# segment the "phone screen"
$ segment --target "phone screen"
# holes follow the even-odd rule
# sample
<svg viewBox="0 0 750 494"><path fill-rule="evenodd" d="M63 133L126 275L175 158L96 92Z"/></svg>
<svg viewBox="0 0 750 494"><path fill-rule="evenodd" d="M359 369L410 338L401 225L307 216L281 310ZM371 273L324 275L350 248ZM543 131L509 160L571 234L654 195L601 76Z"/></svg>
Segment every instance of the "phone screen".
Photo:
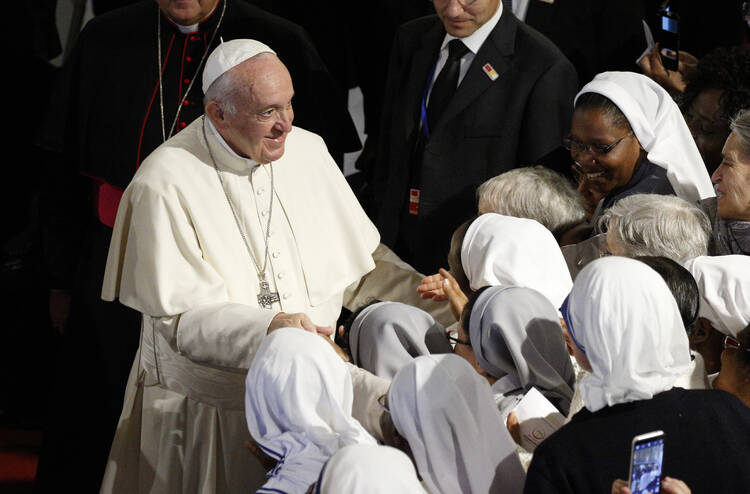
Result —
<svg viewBox="0 0 750 494"><path fill-rule="evenodd" d="M664 435L637 442L633 445L631 472L630 487L633 494L644 494L649 493L656 494L660 492L660 487L663 455L664 451Z"/></svg>
<svg viewBox="0 0 750 494"><path fill-rule="evenodd" d="M679 34L679 16L675 13L668 10L660 12L659 21L659 29L657 32L657 40L662 50L661 56L662 62L667 70L678 70Z"/></svg>

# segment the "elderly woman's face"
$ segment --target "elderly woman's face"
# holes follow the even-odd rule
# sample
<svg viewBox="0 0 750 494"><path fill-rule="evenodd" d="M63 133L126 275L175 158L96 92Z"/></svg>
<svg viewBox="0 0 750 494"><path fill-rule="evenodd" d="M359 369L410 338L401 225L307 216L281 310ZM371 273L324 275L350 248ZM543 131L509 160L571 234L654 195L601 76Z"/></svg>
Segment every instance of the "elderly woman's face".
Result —
<svg viewBox="0 0 750 494"><path fill-rule="evenodd" d="M722 161L712 176L712 180L716 187L718 202L717 215L722 218L746 221L750 221L750 150L745 149L741 140L733 131L729 136L722 151Z"/></svg>
<svg viewBox="0 0 750 494"><path fill-rule="evenodd" d="M614 125L609 117L603 115L601 111L592 109L590 110L575 110L573 114L570 139L579 145L570 150L572 159L578 163L582 169L587 185L593 191L604 195L615 188L626 185L639 165L645 157L645 152L641 147L636 137L630 133L630 129ZM594 149L580 150L580 145L588 145ZM602 152L601 148L612 146L607 152Z"/></svg>

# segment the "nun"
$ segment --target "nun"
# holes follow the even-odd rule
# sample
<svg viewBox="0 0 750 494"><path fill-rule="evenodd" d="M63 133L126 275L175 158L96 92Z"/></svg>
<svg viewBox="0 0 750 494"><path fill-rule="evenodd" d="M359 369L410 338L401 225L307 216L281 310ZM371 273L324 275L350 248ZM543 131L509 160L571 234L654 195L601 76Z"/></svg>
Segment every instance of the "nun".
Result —
<svg viewBox="0 0 750 494"><path fill-rule="evenodd" d="M426 488L432 494L453 494L520 493L523 488L525 473L516 453L516 447L502 421L487 383L467 362L457 355L421 355L402 368L394 378L387 397L387 406L397 433L405 440Z"/></svg>
<svg viewBox="0 0 750 494"><path fill-rule="evenodd" d="M319 478L323 466L333 454L343 447L354 444L376 445L376 441L352 416L353 391L351 377L344 362L322 336L294 328L281 328L266 336L260 346L246 377L245 412L250 433L257 446L276 464L266 475L267 481L256 493L269 493L306 494Z"/></svg>
<svg viewBox="0 0 750 494"><path fill-rule="evenodd" d="M576 360L591 373L579 384L585 407L566 424L538 446L528 472L525 493L543 493L609 492L614 479L627 478L632 439L637 435L653 431L663 431L665 435L662 475L681 479L696 492L744 492L750 484L750 472L747 468L747 459L750 455L750 410L734 396L720 390L686 390L672 386L689 367L690 357L687 337L675 299L661 276L645 264L635 260L621 257L608 257L591 262L582 270L562 308L575 349Z"/></svg>

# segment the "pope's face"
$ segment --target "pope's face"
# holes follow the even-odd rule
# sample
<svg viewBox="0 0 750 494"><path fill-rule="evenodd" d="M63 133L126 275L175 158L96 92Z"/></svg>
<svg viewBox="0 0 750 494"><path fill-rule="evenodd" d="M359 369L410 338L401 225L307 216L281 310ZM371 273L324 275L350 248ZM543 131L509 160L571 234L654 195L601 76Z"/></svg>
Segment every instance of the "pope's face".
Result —
<svg viewBox="0 0 750 494"><path fill-rule="evenodd" d="M235 152L263 164L275 161L283 156L286 136L291 131L293 118L292 99L294 92L290 75L283 63L275 56L268 56L256 60L252 59L244 62L233 69L238 71L236 81L247 81L246 86L238 91L234 101L237 113L224 115L227 126L222 130L222 135Z"/></svg>
<svg viewBox="0 0 750 494"><path fill-rule="evenodd" d="M177 24L189 26L197 23L207 16L211 12L218 2L218 0L156 0L162 12Z"/></svg>
<svg viewBox="0 0 750 494"><path fill-rule="evenodd" d="M498 8L499 0L434 0L434 4L436 11L444 26L446 32L458 38L463 38L472 34L481 26L492 17Z"/></svg>
<svg viewBox="0 0 750 494"><path fill-rule="evenodd" d="M716 186L718 201L717 215L722 218L746 221L750 221L750 157L744 149L742 141L733 131L727 139L722 152L723 160L712 176L712 180Z"/></svg>

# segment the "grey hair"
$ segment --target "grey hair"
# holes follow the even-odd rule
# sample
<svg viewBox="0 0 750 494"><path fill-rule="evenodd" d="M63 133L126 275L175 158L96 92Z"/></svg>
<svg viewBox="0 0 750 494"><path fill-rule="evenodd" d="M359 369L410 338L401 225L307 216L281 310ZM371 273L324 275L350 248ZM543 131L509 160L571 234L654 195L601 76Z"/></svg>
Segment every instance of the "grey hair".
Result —
<svg viewBox="0 0 750 494"><path fill-rule="evenodd" d="M521 218L534 219L551 231L556 237L585 220L585 210L582 197L565 177L550 169L540 166L514 169L489 179L477 189L479 215L490 212Z"/></svg>
<svg viewBox="0 0 750 494"><path fill-rule="evenodd" d="M743 146L742 153L745 156L750 156L750 109L742 109L730 120L730 129L740 140Z"/></svg>
<svg viewBox="0 0 750 494"><path fill-rule="evenodd" d="M224 111L233 116L237 111L234 94L236 90L234 78L231 69L218 77L208 88L204 96L204 109L210 101L215 101L219 103Z"/></svg>
<svg viewBox="0 0 750 494"><path fill-rule="evenodd" d="M676 196L649 194L635 194L621 199L605 212L599 220L599 228L613 236L613 240L623 248L627 257L648 256L663 256L682 264L690 259L707 254L712 229L709 218L700 208Z"/></svg>

